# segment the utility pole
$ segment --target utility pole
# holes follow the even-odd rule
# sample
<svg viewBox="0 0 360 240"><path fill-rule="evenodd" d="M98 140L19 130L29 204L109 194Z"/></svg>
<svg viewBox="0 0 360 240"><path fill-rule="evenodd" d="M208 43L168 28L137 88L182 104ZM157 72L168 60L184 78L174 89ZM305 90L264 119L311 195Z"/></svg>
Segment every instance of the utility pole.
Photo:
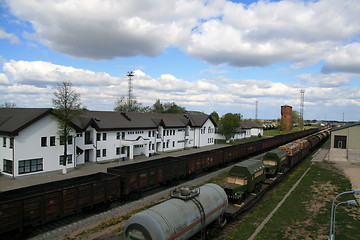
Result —
<svg viewBox="0 0 360 240"><path fill-rule="evenodd" d="M128 105L130 112L132 108L132 78L134 75L133 71L130 71L130 73L129 71L127 75L128 79Z"/></svg>
<svg viewBox="0 0 360 240"><path fill-rule="evenodd" d="M305 90L301 89L300 92L301 96L300 105L300 125L299 123L300 130L303 130L304 124L303 114L304 110L304 96Z"/></svg>

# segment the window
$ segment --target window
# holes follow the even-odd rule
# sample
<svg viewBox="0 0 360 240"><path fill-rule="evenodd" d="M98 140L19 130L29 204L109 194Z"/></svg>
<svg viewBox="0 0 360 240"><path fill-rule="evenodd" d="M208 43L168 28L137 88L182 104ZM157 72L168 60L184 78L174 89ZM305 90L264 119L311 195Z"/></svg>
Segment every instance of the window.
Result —
<svg viewBox="0 0 360 240"><path fill-rule="evenodd" d="M67 157L67 163L70 164L72 163L72 154L68 154ZM59 158L59 163L60 165L64 165L64 155L61 155Z"/></svg>
<svg viewBox="0 0 360 240"><path fill-rule="evenodd" d="M102 156L105 157L106 157L106 149L103 149L102 152Z"/></svg>
<svg viewBox="0 0 360 240"><path fill-rule="evenodd" d="M121 133L119 132L117 132L117 134L116 139L119 140L120 138Z"/></svg>
<svg viewBox="0 0 360 240"><path fill-rule="evenodd" d="M3 137L3 147L6 147L6 137Z"/></svg>
<svg viewBox="0 0 360 240"><path fill-rule="evenodd" d="M175 142L174 140L172 146L175 147Z"/></svg>
<svg viewBox="0 0 360 240"><path fill-rule="evenodd" d="M51 136L50 139L50 146L55 146L55 136Z"/></svg>
<svg viewBox="0 0 360 240"><path fill-rule="evenodd" d="M125 132L122 132L121 134L121 138L124 139L125 139Z"/></svg>
<svg viewBox="0 0 360 240"><path fill-rule="evenodd" d="M14 138L10 138L10 144L11 145L8 147L12 149L14 145Z"/></svg>
<svg viewBox="0 0 360 240"><path fill-rule="evenodd" d="M60 145L64 145L65 141L64 140L64 136L60 136Z"/></svg>
<svg viewBox="0 0 360 240"><path fill-rule="evenodd" d="M148 137L151 137L151 131L148 131Z"/></svg>
<svg viewBox="0 0 360 240"><path fill-rule="evenodd" d="M73 141L73 140L72 136L68 136L67 140L68 139L67 143L68 141L68 145L71 145Z"/></svg>
<svg viewBox="0 0 360 240"><path fill-rule="evenodd" d="M96 152L96 157L101 157L101 152L102 151L98 150Z"/></svg>
<svg viewBox="0 0 360 240"><path fill-rule="evenodd" d="M64 165L64 155L61 155L59 158L59 165Z"/></svg>
<svg viewBox="0 0 360 240"><path fill-rule="evenodd" d="M47 137L41 137L41 147L46 147L47 145Z"/></svg>
<svg viewBox="0 0 360 240"><path fill-rule="evenodd" d="M107 133L103 133L103 141L106 141L107 137Z"/></svg>
<svg viewBox="0 0 360 240"><path fill-rule="evenodd" d="M120 153L120 147L117 147L116 150L116 155L119 155Z"/></svg>
<svg viewBox="0 0 360 240"><path fill-rule="evenodd" d="M33 172L42 171L43 169L43 160L44 159L41 158L37 159L23 160L19 161L19 166L18 168L19 174L23 174Z"/></svg>
<svg viewBox="0 0 360 240"><path fill-rule="evenodd" d="M101 134L99 133L98 132L96 136L98 137L96 137L98 142L99 141L101 140Z"/></svg>
<svg viewBox="0 0 360 240"><path fill-rule="evenodd" d="M67 162L68 164L72 164L73 160L72 162L73 157L72 159L72 154L68 154L70 155L67 155Z"/></svg>
<svg viewBox="0 0 360 240"><path fill-rule="evenodd" d="M13 164L12 164L13 162L9 160L4 159L3 162L3 171L7 173L13 173Z"/></svg>

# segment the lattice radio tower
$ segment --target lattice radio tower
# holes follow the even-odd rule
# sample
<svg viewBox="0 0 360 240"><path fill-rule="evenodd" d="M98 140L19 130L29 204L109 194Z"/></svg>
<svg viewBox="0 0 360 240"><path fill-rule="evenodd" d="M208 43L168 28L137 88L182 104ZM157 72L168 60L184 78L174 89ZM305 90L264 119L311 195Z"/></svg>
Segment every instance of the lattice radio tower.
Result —
<svg viewBox="0 0 360 240"><path fill-rule="evenodd" d="M304 123L303 115L304 109L304 96L305 90L301 89L300 92L301 96L300 105L300 128L303 129Z"/></svg>
<svg viewBox="0 0 360 240"><path fill-rule="evenodd" d="M131 72L128 72L127 76L128 78L128 103L129 109L132 109L132 87L133 89L132 84L132 78L134 75L133 71L129 71Z"/></svg>

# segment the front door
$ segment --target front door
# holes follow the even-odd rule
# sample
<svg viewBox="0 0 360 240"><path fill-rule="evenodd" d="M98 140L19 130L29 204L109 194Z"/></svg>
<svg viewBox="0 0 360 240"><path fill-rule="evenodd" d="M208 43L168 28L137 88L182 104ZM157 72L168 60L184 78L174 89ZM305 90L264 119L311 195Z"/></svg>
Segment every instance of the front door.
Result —
<svg viewBox="0 0 360 240"><path fill-rule="evenodd" d="M347 137L348 136L341 136L335 135L334 138L334 148L346 149Z"/></svg>
<svg viewBox="0 0 360 240"><path fill-rule="evenodd" d="M90 150L85 150L85 154L84 158L85 162L89 162L90 158Z"/></svg>

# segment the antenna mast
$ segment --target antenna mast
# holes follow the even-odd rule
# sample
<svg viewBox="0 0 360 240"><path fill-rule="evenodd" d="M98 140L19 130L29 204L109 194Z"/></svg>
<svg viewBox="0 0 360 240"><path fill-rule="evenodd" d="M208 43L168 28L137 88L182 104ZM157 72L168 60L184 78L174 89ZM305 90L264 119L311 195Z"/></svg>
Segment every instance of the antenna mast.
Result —
<svg viewBox="0 0 360 240"><path fill-rule="evenodd" d="M127 75L128 79L128 105L130 112L132 108L132 78L134 75L133 71L130 71L130 73L129 71Z"/></svg>

